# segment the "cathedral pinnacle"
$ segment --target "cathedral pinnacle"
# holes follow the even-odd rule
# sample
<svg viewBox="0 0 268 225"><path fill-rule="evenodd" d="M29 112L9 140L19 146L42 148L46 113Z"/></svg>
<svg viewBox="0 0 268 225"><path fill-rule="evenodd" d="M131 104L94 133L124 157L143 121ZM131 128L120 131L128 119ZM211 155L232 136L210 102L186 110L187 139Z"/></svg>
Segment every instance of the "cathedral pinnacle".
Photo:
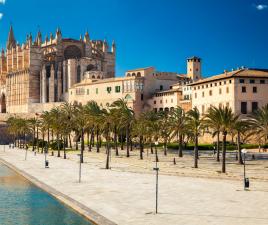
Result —
<svg viewBox="0 0 268 225"><path fill-rule="evenodd" d="M15 39L12 24L10 27L9 36L8 34L7 49L9 50L15 47L16 47L16 41Z"/></svg>

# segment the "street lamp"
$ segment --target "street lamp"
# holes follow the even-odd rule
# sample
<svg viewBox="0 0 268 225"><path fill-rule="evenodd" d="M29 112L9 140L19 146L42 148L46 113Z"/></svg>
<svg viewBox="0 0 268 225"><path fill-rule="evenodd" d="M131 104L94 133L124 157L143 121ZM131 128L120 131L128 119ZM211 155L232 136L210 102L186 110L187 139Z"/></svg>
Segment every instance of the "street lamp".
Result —
<svg viewBox="0 0 268 225"><path fill-rule="evenodd" d="M79 157L79 184L81 181L81 154L77 154Z"/></svg>
<svg viewBox="0 0 268 225"><path fill-rule="evenodd" d="M48 148L48 144L46 144L45 151L45 168L49 168L49 161L47 159Z"/></svg>
<svg viewBox="0 0 268 225"><path fill-rule="evenodd" d="M243 153L244 157L244 190L248 189L249 187L249 178L246 178L246 156L247 150L246 149L242 149L241 152Z"/></svg>
<svg viewBox="0 0 268 225"><path fill-rule="evenodd" d="M157 215L158 211L158 173L159 171L158 164L157 149L158 143L156 140L155 145L155 151L156 151L155 153L156 157L155 162L156 162L154 170L156 171L156 199L155 212Z"/></svg>

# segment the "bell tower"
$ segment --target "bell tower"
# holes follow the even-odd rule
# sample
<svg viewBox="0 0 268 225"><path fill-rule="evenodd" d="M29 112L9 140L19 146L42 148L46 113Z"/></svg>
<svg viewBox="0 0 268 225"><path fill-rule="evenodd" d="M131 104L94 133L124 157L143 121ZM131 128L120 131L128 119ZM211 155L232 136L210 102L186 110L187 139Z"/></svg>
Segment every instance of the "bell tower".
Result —
<svg viewBox="0 0 268 225"><path fill-rule="evenodd" d="M201 58L194 56L195 57L188 58L187 61L187 77L191 79L193 80L191 81L196 81L200 79L202 79L201 72Z"/></svg>

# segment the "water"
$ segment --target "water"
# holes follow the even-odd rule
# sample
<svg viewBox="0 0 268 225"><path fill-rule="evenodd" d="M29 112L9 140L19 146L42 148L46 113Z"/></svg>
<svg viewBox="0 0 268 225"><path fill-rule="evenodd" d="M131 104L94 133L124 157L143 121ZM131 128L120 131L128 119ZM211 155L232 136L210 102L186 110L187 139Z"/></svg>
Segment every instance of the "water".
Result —
<svg viewBox="0 0 268 225"><path fill-rule="evenodd" d="M68 207L58 201L50 195L32 184L21 176L14 172L4 165L0 163L0 225L93 225L91 223Z"/></svg>

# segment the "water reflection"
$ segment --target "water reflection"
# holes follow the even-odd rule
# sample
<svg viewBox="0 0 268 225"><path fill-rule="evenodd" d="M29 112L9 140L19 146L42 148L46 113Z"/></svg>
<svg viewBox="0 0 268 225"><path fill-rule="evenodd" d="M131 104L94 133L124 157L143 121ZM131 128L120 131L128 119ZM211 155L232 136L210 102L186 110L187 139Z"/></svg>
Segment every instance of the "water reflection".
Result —
<svg viewBox="0 0 268 225"><path fill-rule="evenodd" d="M31 184L31 183L22 177L15 173L4 165L0 164L0 224L11 225L72 225L77 224L86 225L90 225L90 223L82 217L67 207L62 204L51 196L45 192Z"/></svg>

